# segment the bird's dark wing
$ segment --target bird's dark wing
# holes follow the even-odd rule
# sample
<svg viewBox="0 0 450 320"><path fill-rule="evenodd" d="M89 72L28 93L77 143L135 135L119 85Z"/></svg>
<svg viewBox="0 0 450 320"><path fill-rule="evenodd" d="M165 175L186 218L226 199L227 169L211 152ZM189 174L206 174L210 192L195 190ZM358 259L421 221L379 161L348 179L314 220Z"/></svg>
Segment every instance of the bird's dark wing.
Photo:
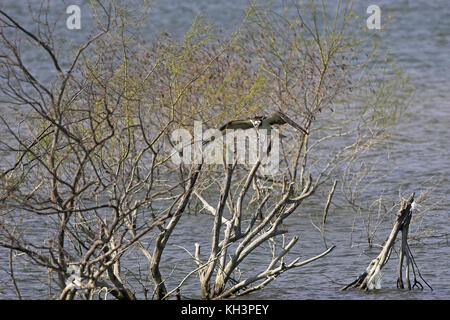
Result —
<svg viewBox="0 0 450 320"><path fill-rule="evenodd" d="M251 121L249 120L233 120L223 125L218 129L221 131L223 131L227 129L247 129L252 128L254 127Z"/></svg>
<svg viewBox="0 0 450 320"><path fill-rule="evenodd" d="M281 125L285 124L286 122L281 115L281 113L279 112L275 112L272 116L267 119L270 125L276 124Z"/></svg>
<svg viewBox="0 0 450 320"><path fill-rule="evenodd" d="M276 111L272 116L268 118L269 123L270 125L277 124L281 125L286 123L290 125L296 129L301 131L307 134L306 130L304 129L291 119L285 114L279 111Z"/></svg>

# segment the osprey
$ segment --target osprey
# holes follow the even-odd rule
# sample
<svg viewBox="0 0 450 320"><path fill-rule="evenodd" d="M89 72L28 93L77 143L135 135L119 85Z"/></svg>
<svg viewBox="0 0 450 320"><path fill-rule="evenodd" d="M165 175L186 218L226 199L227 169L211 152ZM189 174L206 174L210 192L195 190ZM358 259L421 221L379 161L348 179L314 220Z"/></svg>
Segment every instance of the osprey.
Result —
<svg viewBox="0 0 450 320"><path fill-rule="evenodd" d="M265 116L259 116L252 118L244 120L233 120L221 126L219 129L222 132L227 129L248 129L252 128L261 129L266 129L270 130L274 124L283 125L287 123L296 129L301 131L306 134L308 134L307 131L300 126L283 113L277 110L273 115L269 117Z"/></svg>

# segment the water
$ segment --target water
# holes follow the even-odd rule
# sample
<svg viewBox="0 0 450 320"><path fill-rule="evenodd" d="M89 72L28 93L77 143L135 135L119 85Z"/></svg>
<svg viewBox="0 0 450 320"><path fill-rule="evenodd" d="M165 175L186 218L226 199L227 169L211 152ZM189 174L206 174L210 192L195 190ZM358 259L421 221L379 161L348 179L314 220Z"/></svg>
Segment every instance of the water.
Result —
<svg viewBox="0 0 450 320"><path fill-rule="evenodd" d="M405 72L410 74L414 95L408 114L400 123L394 135L393 157L397 166L392 174L380 182L392 193L418 191L425 189L423 183L432 177L443 180L433 192L433 196L444 200L424 219L424 225L435 229L446 237L427 237L411 246L422 275L433 288L410 292L396 289L396 275L397 259L393 256L383 271L383 289L374 292L365 293L354 290L343 292L338 290L360 274L379 251L378 246L368 250L359 232L353 235L353 247L350 242L353 218L347 211L335 209L329 214L326 227L326 242L337 246L327 257L300 268L292 270L282 275L263 290L251 294L246 298L265 299L450 299L450 284L448 235L449 231L448 201L450 166L450 91L448 87L450 80L450 7L447 1L376 1L381 8L382 22L390 16L389 26L383 33L382 47L389 50ZM233 0L220 2L204 0L193 2L166 0L156 2L146 28L150 40L164 29L174 36L182 35L196 15L202 14L218 28L227 33L241 22L246 1ZM191 258L179 245L192 244L187 250L194 252L193 243L197 241L201 243L206 255L210 240L206 235L211 231L211 218L201 214L183 217L184 229L177 229L164 254L165 264L163 272L167 275L175 267L178 272L168 279L169 288L182 278L194 265ZM316 220L321 212L321 207L310 206L310 212L301 212L291 217L286 223L291 234L300 234L300 239L288 257L287 262L298 256L305 260L323 251L322 237L311 225L309 216ZM29 276L20 283L24 296L31 298L45 298L45 288L36 277ZM4 270L7 261L3 250L0 256L0 298L14 298L13 293L8 283L9 279ZM185 298L199 297L198 280L194 277L187 281L182 293ZM261 253L249 257L250 264L243 268L252 271L254 265L266 265L269 257ZM73 42L81 41L88 33L89 21L82 30L74 32L65 31ZM365 20L367 7L372 1L358 1L354 10ZM24 8L10 1L7 6L9 12L23 15ZM378 230L378 244L390 233L388 227ZM72 1L81 5L82 12L87 12L87 5L80 1ZM130 253L130 260L137 259ZM360 241L362 246L355 246Z"/></svg>

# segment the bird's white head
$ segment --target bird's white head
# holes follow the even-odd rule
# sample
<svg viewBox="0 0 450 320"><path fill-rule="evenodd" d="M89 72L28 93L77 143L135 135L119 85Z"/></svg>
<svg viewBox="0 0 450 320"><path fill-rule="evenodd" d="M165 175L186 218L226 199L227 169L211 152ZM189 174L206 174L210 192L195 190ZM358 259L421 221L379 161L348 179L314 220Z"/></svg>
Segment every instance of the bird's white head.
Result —
<svg viewBox="0 0 450 320"><path fill-rule="evenodd" d="M257 119L252 119L250 120L252 124L255 128L258 128L261 124L262 121Z"/></svg>

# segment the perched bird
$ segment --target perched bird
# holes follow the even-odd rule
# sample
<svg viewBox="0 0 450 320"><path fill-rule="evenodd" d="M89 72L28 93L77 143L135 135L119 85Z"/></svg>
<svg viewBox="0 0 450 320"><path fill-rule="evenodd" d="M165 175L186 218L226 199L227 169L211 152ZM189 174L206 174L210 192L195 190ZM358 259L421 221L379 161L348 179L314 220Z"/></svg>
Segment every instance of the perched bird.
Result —
<svg viewBox="0 0 450 320"><path fill-rule="evenodd" d="M244 120L232 120L225 124L220 127L219 130L223 131L227 129L243 129L243 130L252 128L261 129L266 129L270 130L274 124L283 125L287 123L296 129L301 131L306 134L308 134L306 130L300 126L285 114L277 110L273 115L269 117L265 116L259 116L252 118Z"/></svg>

